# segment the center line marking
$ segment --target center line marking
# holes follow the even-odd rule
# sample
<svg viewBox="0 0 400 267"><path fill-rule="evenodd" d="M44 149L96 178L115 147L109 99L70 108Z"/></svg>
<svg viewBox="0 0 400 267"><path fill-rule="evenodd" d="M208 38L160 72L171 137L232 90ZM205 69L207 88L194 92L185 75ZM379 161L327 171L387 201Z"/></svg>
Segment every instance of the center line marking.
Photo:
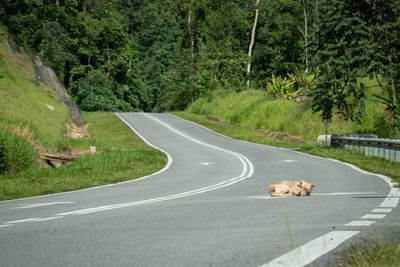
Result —
<svg viewBox="0 0 400 267"><path fill-rule="evenodd" d="M11 209L24 209L40 207L56 205L74 204L77 202L52 202L50 203L43 203L27 204L22 206L10 208Z"/></svg>
<svg viewBox="0 0 400 267"><path fill-rule="evenodd" d="M13 224L17 223L30 222L36 221L37 220L42 218L27 218L29 219L25 219L13 221L5 222L7 224Z"/></svg>

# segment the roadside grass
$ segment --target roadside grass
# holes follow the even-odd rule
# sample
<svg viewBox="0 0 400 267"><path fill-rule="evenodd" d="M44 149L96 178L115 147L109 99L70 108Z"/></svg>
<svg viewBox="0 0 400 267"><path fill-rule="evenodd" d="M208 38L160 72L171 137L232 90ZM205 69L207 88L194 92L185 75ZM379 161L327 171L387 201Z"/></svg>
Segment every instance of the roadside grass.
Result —
<svg viewBox="0 0 400 267"><path fill-rule="evenodd" d="M325 126L318 114L314 114L308 106L306 101L299 103L285 99L272 99L265 91L257 90L246 90L241 92L221 91L215 91L195 101L187 110L187 112L200 115L212 115L229 123L253 129L265 129L271 131L281 132L286 134L303 137L307 143L313 143L318 135L324 134ZM389 125L390 117L384 110L384 106L373 98L373 94L381 94L380 89L376 88L373 81L369 80L365 82L371 87L367 92L366 105L363 118L360 121L354 122L342 119L339 115L335 114L329 124L329 132L342 134L349 133L374 133L384 137L390 137L394 135L394 129Z"/></svg>
<svg viewBox="0 0 400 267"><path fill-rule="evenodd" d="M353 246L350 250L349 256L346 258L345 262L338 265L338 266L355 267L395 267L399 266L400 252L400 244L392 244L388 243L381 239L376 239L372 244L360 246Z"/></svg>
<svg viewBox="0 0 400 267"><path fill-rule="evenodd" d="M91 144L97 146L98 153L91 155L86 155L78 159L69 165L59 168L33 168L14 174L6 174L0 175L0 200L12 199L75 190L96 186L120 182L137 178L153 173L161 169L166 163L166 156L161 152L149 147L140 139L113 113L84 113L84 118L88 123L91 136L88 140L71 140L69 144L78 147L87 149Z"/></svg>

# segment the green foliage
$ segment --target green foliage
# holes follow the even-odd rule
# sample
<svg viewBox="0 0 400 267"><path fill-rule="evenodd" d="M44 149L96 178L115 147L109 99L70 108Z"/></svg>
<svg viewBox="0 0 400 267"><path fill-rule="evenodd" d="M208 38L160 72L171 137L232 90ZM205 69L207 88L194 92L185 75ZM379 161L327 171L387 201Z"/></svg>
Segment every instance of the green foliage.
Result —
<svg viewBox="0 0 400 267"><path fill-rule="evenodd" d="M76 100L76 103L80 106L82 110L87 111L116 111L118 110L127 111L131 110L129 104L120 99L117 98L113 91L117 91L116 83L105 74L97 71L94 71L86 77L79 80L70 85L70 89Z"/></svg>
<svg viewBox="0 0 400 267"><path fill-rule="evenodd" d="M295 81L292 80L285 77L283 79L281 76L275 77L274 73L270 80L267 84L267 88L266 89L268 93L277 98L281 98L290 99L297 95L298 91L295 89L294 85Z"/></svg>
<svg viewBox="0 0 400 267"><path fill-rule="evenodd" d="M296 102L286 99L275 99L270 97L266 92L255 90L248 90L240 92L217 91L196 100L186 111L197 114L214 116L222 121L254 129L263 129L303 137L307 142L314 143L318 135L324 134L324 124L319 118L320 114L316 114L308 107L307 102ZM382 137L393 137L393 132L391 126L386 117L386 112L382 111L382 104L374 101L372 94L368 94L366 101L366 105L365 114L362 120L353 122L344 120L342 116L333 114L332 121L329 127L330 133L344 134L347 133L375 133ZM365 84L371 84L373 81L365 80Z"/></svg>
<svg viewBox="0 0 400 267"><path fill-rule="evenodd" d="M329 121L332 117L332 113L334 108L346 119L360 119L364 108L365 87L362 83L358 83L357 79L367 75L367 70L369 65L371 52L370 48L367 42L368 38L367 22L359 15L365 9L367 4L363 1L359 2L345 1L336 0L334 1L322 1L318 21L319 19L318 31L315 33L312 45L314 50L313 67L316 73L316 88L309 93L313 99L312 104L314 112L322 111L322 118Z"/></svg>
<svg viewBox="0 0 400 267"><path fill-rule="evenodd" d="M110 0L54 1L32 0L5 0L0 2L0 19L19 42L26 45L46 61L48 65L54 68L84 110L131 110L158 111L183 109L208 92L220 89L239 91L245 88L247 55L254 16L254 1L246 0L212 1L174 0ZM400 57L399 47L400 7L397 0L379 1L373 0L351 1L329 0L309 1L287 0L260 1L258 6L259 16L253 53L250 77L254 88L266 88L268 80L273 94L290 97L296 92L310 95L315 112L322 114L323 119L330 119L336 112L351 120L360 120L363 114L366 88L357 80L368 75L378 77L392 105L399 99ZM93 72L101 73L113 82L111 90L89 88L89 93L83 93L75 87L82 84L82 88ZM284 86L274 87L272 79L282 79ZM293 86L286 85L295 79Z"/></svg>
<svg viewBox="0 0 400 267"><path fill-rule="evenodd" d="M0 129L0 173L8 172L15 173L27 169L35 164L37 156L34 146L27 141L23 138L16 135L6 130L5 130L3 125Z"/></svg>

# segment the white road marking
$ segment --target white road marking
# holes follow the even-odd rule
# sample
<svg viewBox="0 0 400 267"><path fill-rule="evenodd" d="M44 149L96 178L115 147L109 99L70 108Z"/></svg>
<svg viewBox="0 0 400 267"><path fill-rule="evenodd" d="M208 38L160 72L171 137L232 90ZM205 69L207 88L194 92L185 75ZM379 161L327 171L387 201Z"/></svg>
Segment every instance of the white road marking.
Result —
<svg viewBox="0 0 400 267"><path fill-rule="evenodd" d="M200 165L206 166L215 164L215 162L204 162L200 163Z"/></svg>
<svg viewBox="0 0 400 267"><path fill-rule="evenodd" d="M292 163L300 161L298 160L286 159L281 162L283 162L288 163Z"/></svg>
<svg viewBox="0 0 400 267"><path fill-rule="evenodd" d="M381 219L385 217L387 215L385 214L367 214L363 216L362 215L361 219Z"/></svg>
<svg viewBox="0 0 400 267"><path fill-rule="evenodd" d="M40 207L55 205L61 205L70 204L74 204L77 202L53 202L49 203L44 203L28 204L18 207L9 208L12 209L24 209Z"/></svg>
<svg viewBox="0 0 400 267"><path fill-rule="evenodd" d="M13 221L5 222L7 224L13 224L17 223L30 222L35 221L41 218L27 218L29 219L25 219Z"/></svg>
<svg viewBox="0 0 400 267"><path fill-rule="evenodd" d="M206 143L185 134L174 128L168 124L158 119L153 117L148 114L142 114L164 126L168 129L185 138L189 140L204 146L227 153L233 155L241 161L243 167L242 172L239 176L230 179L213 185L177 194L161 197L138 201L117 204L101 206L97 207L73 211L55 214L56 216L77 215L87 214L97 212L121 208L141 205L160 202L196 195L223 188L234 184L239 182L252 176L254 172L254 167L250 160L246 157L238 153L225 149Z"/></svg>
<svg viewBox="0 0 400 267"><path fill-rule="evenodd" d="M353 221L351 222L344 225L345 226L368 226L373 224L377 221Z"/></svg>
<svg viewBox="0 0 400 267"><path fill-rule="evenodd" d="M378 209L374 209L370 212L377 213L389 213L393 210L389 208L376 208Z"/></svg>
<svg viewBox="0 0 400 267"><path fill-rule="evenodd" d="M399 202L400 196L400 192L398 188L392 188L388 195L385 199L380 205L379 207L384 208L393 208L397 206Z"/></svg>
<svg viewBox="0 0 400 267"><path fill-rule="evenodd" d="M46 221L53 220L57 219L64 218L63 216L54 216L56 217L41 218L36 219L38 220L31 221L33 222L37 222Z"/></svg>
<svg viewBox="0 0 400 267"><path fill-rule="evenodd" d="M325 195L329 196L346 195L355 195L372 194L377 194L377 192L334 192L330 193L312 193L311 195L321 196L325 196Z"/></svg>
<svg viewBox="0 0 400 267"><path fill-rule="evenodd" d="M359 233L359 231L334 231L328 233L313 240L273 260L261 266L264 267L275 267L279 266L296 267L301 267L306 265L312 262L335 248L348 239Z"/></svg>

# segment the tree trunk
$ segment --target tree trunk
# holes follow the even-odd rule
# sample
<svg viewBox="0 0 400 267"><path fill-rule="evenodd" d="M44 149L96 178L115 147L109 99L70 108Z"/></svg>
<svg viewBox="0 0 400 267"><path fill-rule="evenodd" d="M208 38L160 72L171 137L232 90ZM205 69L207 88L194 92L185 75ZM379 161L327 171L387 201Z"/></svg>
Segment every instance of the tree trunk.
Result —
<svg viewBox="0 0 400 267"><path fill-rule="evenodd" d="M304 40L305 58L305 74L307 75L309 70L308 55L308 19L306 5L306 0L302 0L303 4L304 23Z"/></svg>
<svg viewBox="0 0 400 267"><path fill-rule="evenodd" d="M255 16L252 31L251 35L251 39L248 51L248 56L247 73L246 71L247 77L247 81L246 83L249 88L250 86L250 81L251 63L252 51L253 49L255 38L257 24L259 12L258 5L260 0L256 0L255 7Z"/></svg>
<svg viewBox="0 0 400 267"><path fill-rule="evenodd" d="M193 28L192 19L192 14L193 0L191 0L188 12L188 30L190 35L191 43L191 57L192 65L194 62L194 57L195 41Z"/></svg>
<svg viewBox="0 0 400 267"><path fill-rule="evenodd" d="M194 80L194 64L195 40L195 34L193 28L193 24L192 11L194 0L191 0L190 3L188 13L188 19L187 21L188 25L188 29L190 37L191 53L191 63L190 61L191 67L190 74L191 78L191 82L189 96L189 103L193 102L194 98L193 91L195 81Z"/></svg>
<svg viewBox="0 0 400 267"><path fill-rule="evenodd" d="M393 104L396 104L397 102L397 95L395 82L394 77L393 64L391 54L388 55L389 70L390 80L391 98Z"/></svg>

